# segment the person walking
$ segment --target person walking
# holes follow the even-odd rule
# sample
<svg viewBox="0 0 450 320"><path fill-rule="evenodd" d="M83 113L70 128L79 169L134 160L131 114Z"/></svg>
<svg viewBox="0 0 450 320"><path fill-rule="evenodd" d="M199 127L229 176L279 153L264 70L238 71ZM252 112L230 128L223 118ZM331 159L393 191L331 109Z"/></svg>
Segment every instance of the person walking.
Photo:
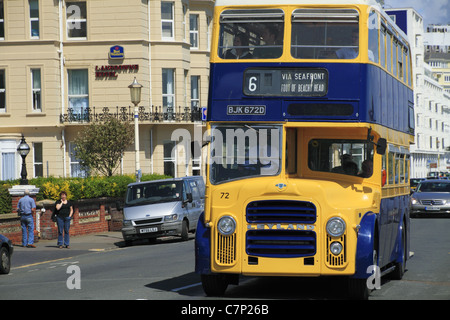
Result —
<svg viewBox="0 0 450 320"><path fill-rule="evenodd" d="M60 200L57 200L55 204L57 221L58 231L58 236L57 245L60 249L64 247L69 248L70 236L69 238L70 223L73 213L73 207L71 203L67 199L67 194L65 191L61 191L60 196Z"/></svg>
<svg viewBox="0 0 450 320"><path fill-rule="evenodd" d="M30 192L27 188L24 192L24 196L20 199L17 205L17 210L20 216L21 225L22 231L22 247L35 248L37 247L34 244L34 222L33 215L36 211L36 205L34 200L29 196Z"/></svg>

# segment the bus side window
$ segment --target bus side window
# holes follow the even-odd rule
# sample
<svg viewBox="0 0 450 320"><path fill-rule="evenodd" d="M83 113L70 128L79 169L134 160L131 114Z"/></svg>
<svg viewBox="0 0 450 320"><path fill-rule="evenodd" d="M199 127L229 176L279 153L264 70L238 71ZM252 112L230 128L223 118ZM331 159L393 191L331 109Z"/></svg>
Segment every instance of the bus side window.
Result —
<svg viewBox="0 0 450 320"><path fill-rule="evenodd" d="M411 55L407 53L406 56L405 64L407 67L408 72L407 76L408 80L408 85L412 86L412 70L411 59Z"/></svg>
<svg viewBox="0 0 450 320"><path fill-rule="evenodd" d="M369 41L368 48L368 54L369 60L375 63L379 63L379 29L380 31L379 25L379 21L377 12L373 11L371 11L368 22L369 30L368 29L369 34L368 41Z"/></svg>
<svg viewBox="0 0 450 320"><path fill-rule="evenodd" d="M399 159L399 167L400 165L399 172L400 170L399 174L400 178L399 183L403 184L404 182L405 184L405 154L400 154L398 155Z"/></svg>
<svg viewBox="0 0 450 320"><path fill-rule="evenodd" d="M393 47L392 51L393 61L393 71L394 77L397 77L398 73L397 72L397 63L398 59L397 58L398 42L397 37L396 39L394 35L393 42Z"/></svg>
<svg viewBox="0 0 450 320"><path fill-rule="evenodd" d="M404 48L403 49L403 79L405 83L408 83L407 78L407 55L408 51L406 47Z"/></svg>
<svg viewBox="0 0 450 320"><path fill-rule="evenodd" d="M386 59L387 63L387 68L388 72L392 72L392 39L393 35L389 32L387 33L386 44L386 51L387 55Z"/></svg>
<svg viewBox="0 0 450 320"><path fill-rule="evenodd" d="M395 184L399 184L401 182L400 179L400 174L401 168L400 170L401 164L401 155L399 154L395 154L395 158L394 156L395 162Z"/></svg>
<svg viewBox="0 0 450 320"><path fill-rule="evenodd" d="M405 162L405 183L409 183L409 179L410 165L410 155L406 155Z"/></svg>
<svg viewBox="0 0 450 320"><path fill-rule="evenodd" d="M382 67L386 67L386 27L383 25L382 24L380 35L380 62Z"/></svg>
<svg viewBox="0 0 450 320"><path fill-rule="evenodd" d="M403 47L401 43L399 43L398 50L398 79L402 81L403 79L403 56L402 51L403 53Z"/></svg>
<svg viewBox="0 0 450 320"><path fill-rule="evenodd" d="M396 155L392 152L389 152L388 157L388 184L390 185L394 184L394 159L395 159L394 155Z"/></svg>

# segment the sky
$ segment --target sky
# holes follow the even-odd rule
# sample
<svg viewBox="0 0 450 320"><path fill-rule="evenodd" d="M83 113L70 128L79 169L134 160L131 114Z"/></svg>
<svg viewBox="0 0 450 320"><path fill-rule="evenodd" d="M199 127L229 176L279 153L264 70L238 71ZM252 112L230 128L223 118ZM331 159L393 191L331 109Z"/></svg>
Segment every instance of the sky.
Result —
<svg viewBox="0 0 450 320"><path fill-rule="evenodd" d="M424 25L425 30L428 24L450 24L450 0L385 0L385 8L413 8L423 17L424 21L423 25Z"/></svg>

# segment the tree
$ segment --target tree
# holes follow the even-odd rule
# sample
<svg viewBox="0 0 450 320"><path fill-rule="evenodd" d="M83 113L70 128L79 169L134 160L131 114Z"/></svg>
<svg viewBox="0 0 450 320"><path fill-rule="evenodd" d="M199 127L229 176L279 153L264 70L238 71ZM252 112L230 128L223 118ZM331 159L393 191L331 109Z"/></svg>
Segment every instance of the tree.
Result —
<svg viewBox="0 0 450 320"><path fill-rule="evenodd" d="M74 142L74 155L79 161L82 166L92 170L96 170L103 175L112 176L117 167L124 152L127 148L134 140L134 129L131 123L118 121L116 118L110 116L104 122L92 123L80 132Z"/></svg>

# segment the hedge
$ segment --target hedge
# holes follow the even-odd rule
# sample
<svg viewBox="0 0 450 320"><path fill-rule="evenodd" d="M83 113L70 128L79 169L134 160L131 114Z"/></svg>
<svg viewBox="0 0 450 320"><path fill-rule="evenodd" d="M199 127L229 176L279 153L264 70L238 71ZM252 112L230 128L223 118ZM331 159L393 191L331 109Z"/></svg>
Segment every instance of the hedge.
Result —
<svg viewBox="0 0 450 320"><path fill-rule="evenodd" d="M75 201L83 199L88 199L104 197L120 198L125 196L127 185L135 181L134 175L109 176L100 176L84 178L57 178L53 177L45 178L34 178L29 180L29 185L34 185L40 189L36 197L37 201L48 199L55 201L59 198L60 191L66 191L69 200ZM18 185L21 180L0 181L0 214L12 213L11 201L11 197L8 191L13 185ZM146 181L170 178L170 176L155 174L144 174L140 181Z"/></svg>

